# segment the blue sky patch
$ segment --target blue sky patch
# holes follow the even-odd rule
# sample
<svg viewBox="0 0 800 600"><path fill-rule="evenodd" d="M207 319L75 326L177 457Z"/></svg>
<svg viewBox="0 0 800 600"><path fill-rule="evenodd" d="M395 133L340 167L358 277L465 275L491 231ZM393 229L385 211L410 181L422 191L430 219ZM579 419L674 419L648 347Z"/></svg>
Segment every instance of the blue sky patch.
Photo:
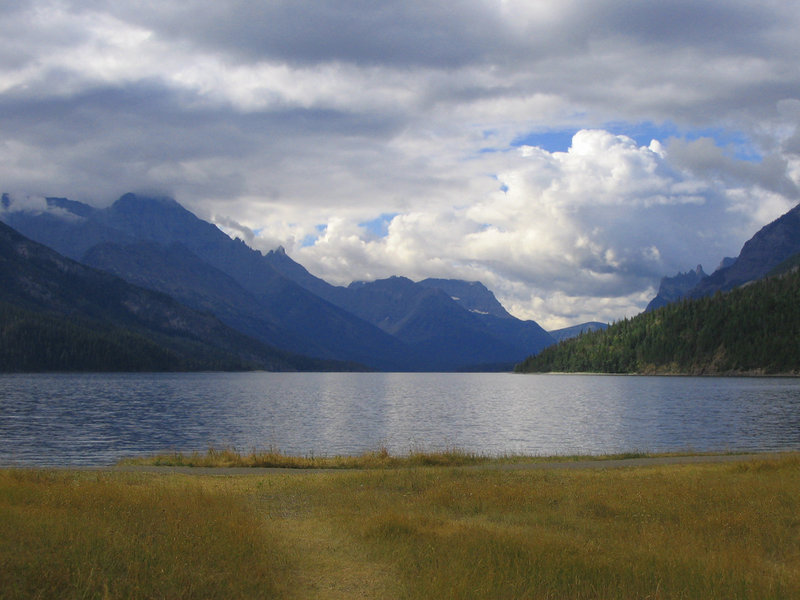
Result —
<svg viewBox="0 0 800 600"><path fill-rule="evenodd" d="M740 131L732 131L719 128L682 129L670 121L659 124L648 122L635 123L621 122L608 122L601 128L611 133L630 137L640 146L648 146L654 138L664 143L670 138L677 138L692 141L702 138L712 138L716 144L736 159L754 162L760 162L764 157L747 135ZM571 145L572 138L577 129L554 131L536 131L516 137L511 143L512 148L525 145L539 147L550 152L566 152Z"/></svg>
<svg viewBox="0 0 800 600"><path fill-rule="evenodd" d="M754 162L758 162L763 159L763 155L746 134L740 131L717 128L682 129L670 122L659 125L647 122L637 124L613 123L607 125L606 129L614 134L630 136L641 146L647 146L653 138L665 142L671 137L683 139L690 142L702 138L709 138L714 140L715 144L736 159Z"/></svg>
<svg viewBox="0 0 800 600"><path fill-rule="evenodd" d="M388 236L388 228L393 218L400 214L398 213L382 213L377 218L367 221L359 223L359 226L365 229L372 237L381 238Z"/></svg>
<svg viewBox="0 0 800 600"><path fill-rule="evenodd" d="M301 242L301 247L309 247L314 245L319 238L321 234L323 234L327 228L327 225L323 224L315 225L316 234L309 234L305 236Z"/></svg>
<svg viewBox="0 0 800 600"><path fill-rule="evenodd" d="M576 130L563 130L561 131L538 131L519 136L510 142L512 147L529 146L539 147L550 152L566 152L569 148Z"/></svg>

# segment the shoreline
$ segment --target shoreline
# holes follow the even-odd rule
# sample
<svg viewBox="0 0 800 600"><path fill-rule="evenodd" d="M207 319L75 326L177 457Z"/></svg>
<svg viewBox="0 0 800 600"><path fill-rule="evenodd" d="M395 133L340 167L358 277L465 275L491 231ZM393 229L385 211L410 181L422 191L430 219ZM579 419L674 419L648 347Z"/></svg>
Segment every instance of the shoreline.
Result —
<svg viewBox="0 0 800 600"><path fill-rule="evenodd" d="M776 459L800 453L796 450L717 454L702 454L637 456L626 458L580 457L575 459L552 457L522 459L508 462L490 460L482 464L393 466L377 467L316 467L302 468L298 467L220 466L150 465L68 466L1 466L0 470L27 470L144 473L181 474L201 476L210 475L260 475L288 473L304 473L361 472L387 470L403 470L425 468L435 469L444 467L449 469L514 471L533 470L601 470L663 466L732 463Z"/></svg>
<svg viewBox="0 0 800 600"><path fill-rule="evenodd" d="M582 371L578 372L552 371L515 371L511 374L518 375L564 375L597 376L636 377L670 377L701 378L742 378L747 379L754 378L800 378L800 373L763 373L755 371L718 373L697 373L675 372L626 372L622 373L608 372L592 372Z"/></svg>

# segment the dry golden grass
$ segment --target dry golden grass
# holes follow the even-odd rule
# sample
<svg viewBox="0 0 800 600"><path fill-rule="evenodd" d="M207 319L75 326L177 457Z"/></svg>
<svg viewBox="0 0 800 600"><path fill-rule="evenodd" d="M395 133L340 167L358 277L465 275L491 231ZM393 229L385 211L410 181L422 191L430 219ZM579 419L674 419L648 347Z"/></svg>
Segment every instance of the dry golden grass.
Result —
<svg viewBox="0 0 800 600"><path fill-rule="evenodd" d="M196 481L85 472L0 471L0 596L4 598L234 598L271 597L278 586L283 560L265 521L244 502L240 494L209 488Z"/></svg>
<svg viewBox="0 0 800 600"><path fill-rule="evenodd" d="M232 448L219 449L211 448L204 453L195 452L191 453L170 452L141 457L134 457L121 460L119 465L202 467L237 467L315 469L379 469L420 466L462 466L483 464L496 459L455 449L437 452L415 451L403 456L393 455L385 448L356 455L314 456L316 455L298 456L286 454L276 449L255 450L247 454L243 454Z"/></svg>
<svg viewBox="0 0 800 600"><path fill-rule="evenodd" d="M442 467L279 473L227 476L25 471L0 471L0 595L4 598L52 597L121 598L174 597L359 598L548 598L727 599L800 598L800 455L793 454L734 463L603 469L558 470Z"/></svg>
<svg viewBox="0 0 800 600"><path fill-rule="evenodd" d="M799 598L800 590L800 461L797 456L780 460L727 465L682 466L612 470L556 471L450 470L420 469L389 473L365 472L315 480L315 490L304 489L315 497L324 497L322 521L336 523L340 531L348 531L358 546L368 548L371 559L392 566L398 575L396 598Z"/></svg>
<svg viewBox="0 0 800 600"><path fill-rule="evenodd" d="M416 450L404 455L392 455L385 447L358 455L343 455L325 456L313 455L299 456L286 454L277 449L254 450L245 455L232 448L216 449L212 447L204 453L167 452L122 459L118 464L122 466L162 466L185 467L236 467L310 469L379 469L430 466L448 466L452 467L486 465L524 464L542 462L565 462L581 460L608 460L649 457L655 455L643 452L630 452L606 455L566 455L562 456L484 455L453 448L443 451L432 451ZM696 453L670 453L657 456L683 456Z"/></svg>

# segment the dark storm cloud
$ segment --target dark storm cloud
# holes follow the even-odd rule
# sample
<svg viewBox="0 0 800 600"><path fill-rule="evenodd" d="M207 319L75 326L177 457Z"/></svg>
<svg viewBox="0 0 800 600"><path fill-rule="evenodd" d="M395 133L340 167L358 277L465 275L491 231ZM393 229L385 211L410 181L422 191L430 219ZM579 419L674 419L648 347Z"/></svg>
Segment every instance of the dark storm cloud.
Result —
<svg viewBox="0 0 800 600"><path fill-rule="evenodd" d="M209 2L202 0L155 3L144 12L136 5L118 2L73 2L76 10L102 9L151 29L166 39L182 39L201 49L223 51L246 61L266 59L298 63L340 61L366 65L427 65L450 69L467 64L498 45L494 34L501 31L496 12L483 2L446 2L345 0L338 2L320 2L308 0L247 1Z"/></svg>
<svg viewBox="0 0 800 600"><path fill-rule="evenodd" d="M67 97L15 98L0 98L0 124L5 131L20 141L49 150L61 152L91 147L103 149L103 159L120 167L120 161L142 160L158 162L218 155L242 156L253 150L254 146L246 128L231 127L228 119L230 115L216 110L187 110L180 93L164 87L157 82L139 82L131 84L83 90Z"/></svg>
<svg viewBox="0 0 800 600"><path fill-rule="evenodd" d="M678 0L646 3L628 0L595 0L588 2L534 3L509 3L504 11L500 3L474 1L388 1L352 0L322 1L300 0L211 2L190 1L154 3L147 12L127 3L94 3L102 7L115 6L114 13L153 29L166 38L188 40L200 47L220 49L251 59L309 62L341 61L362 64L425 66L452 68L489 62L526 64L543 54L554 55L585 52L587 44L609 39L629 38L648 45L718 47L743 52L765 52L775 50L770 34L787 26L782 14L792 15L791 3L773 3L766 10L763 3ZM87 7L85 1L75 7Z"/></svg>
<svg viewBox="0 0 800 600"><path fill-rule="evenodd" d="M673 0L661 2L609 1L600 0L582 5L586 21L593 24L592 29L599 36L607 35L630 37L647 44L654 43L671 47L682 46L697 46L744 53L762 53L772 50L772 43L762 35L780 25L780 16L772 10L764 10L763 4L725 0Z"/></svg>

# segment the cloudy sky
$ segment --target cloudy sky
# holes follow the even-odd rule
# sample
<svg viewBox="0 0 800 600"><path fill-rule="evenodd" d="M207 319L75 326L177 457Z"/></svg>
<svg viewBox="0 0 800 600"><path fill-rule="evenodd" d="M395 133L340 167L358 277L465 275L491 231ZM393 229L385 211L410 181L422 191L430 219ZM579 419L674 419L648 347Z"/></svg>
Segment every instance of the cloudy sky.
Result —
<svg viewBox="0 0 800 600"><path fill-rule="evenodd" d="M17 198L58 195L104 207L129 190L166 195L262 251L280 246L312 272L336 284L400 274L416 279L432 276L482 280L514 314L554 328L591 320L612 320L638 313L654 294L660 277L702 265L710 273L724 256L735 256L756 230L800 202L800 3L794 0L436 0L412 1L314 0L0 0L0 187Z"/></svg>

